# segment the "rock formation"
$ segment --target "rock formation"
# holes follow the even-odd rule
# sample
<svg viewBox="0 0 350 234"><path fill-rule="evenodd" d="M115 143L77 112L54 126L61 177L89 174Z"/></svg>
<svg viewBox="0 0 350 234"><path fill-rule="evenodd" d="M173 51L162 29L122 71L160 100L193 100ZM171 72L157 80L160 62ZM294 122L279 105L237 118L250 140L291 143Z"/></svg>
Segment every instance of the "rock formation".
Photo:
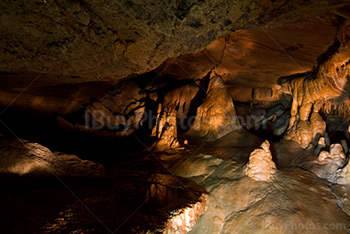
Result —
<svg viewBox="0 0 350 234"><path fill-rule="evenodd" d="M3 39L1 43L1 71L10 72L29 71L39 73L63 74L88 78L97 80L101 77L120 78L136 73L140 74L155 68L168 58L199 50L214 40L227 34L231 31L236 29L269 24L273 25L301 20L327 11L333 8L341 6L341 2L326 0L318 1L314 0L306 4L301 1L284 1L280 3L253 1L238 1L234 4L222 0L208 1L171 1L161 4L155 0L149 1L116 1L109 0L103 3L97 3L93 1L73 2L40 1L20 3L14 2L2 2L0 6L4 11L0 14L4 20L1 21L1 34ZM304 13L291 14L296 11Z"/></svg>
<svg viewBox="0 0 350 234"><path fill-rule="evenodd" d="M0 136L0 143L1 147L0 152L0 173L7 173L16 175L35 176L46 176L77 177L103 177L107 176L105 168L100 164L92 162L87 160L83 160L74 155L57 152L53 152L47 148L39 144L20 139L16 140L6 139Z"/></svg>
<svg viewBox="0 0 350 234"><path fill-rule="evenodd" d="M209 142L214 141L227 134L232 131L239 130L240 126L234 107L232 99L227 90L221 77L213 73L210 75L210 79L207 94L203 103L199 106L197 110L196 117L190 130L188 134L190 136L195 136L201 138L205 141Z"/></svg>
<svg viewBox="0 0 350 234"><path fill-rule="evenodd" d="M325 179L332 183L337 183L337 181L344 181L341 177L347 177L347 169L342 169L347 162L345 158L345 154L344 154L342 145L337 143L338 144L331 144L329 152L325 150L321 151L318 156L317 161L314 163L311 162L310 171L311 171L321 178Z"/></svg>
<svg viewBox="0 0 350 234"><path fill-rule="evenodd" d="M272 156L270 150L270 145L268 141L264 141L261 145L260 148L256 149L251 153L249 157L249 161L246 167L246 174L251 178L254 180L259 181L266 181L268 182L272 180L272 177L276 170L276 166L274 162L272 160Z"/></svg>
<svg viewBox="0 0 350 234"><path fill-rule="evenodd" d="M300 135L301 131L308 135L310 131L308 122L310 117L310 113L313 112L311 116L313 136L324 133L325 128L325 124L318 112L323 107L323 111L327 112L327 103L331 102L332 103L334 99L339 98L347 92L349 88L347 84L347 78L349 75L349 59L350 55L349 44L349 20L345 20L338 31L337 38L340 43L339 50L319 66L316 78L312 78L310 75L296 79L293 79L284 84L284 91L292 94L293 98L291 113L291 117L289 125L289 138L301 143L303 148L308 147L307 140L310 144L313 139L309 137L302 143L300 139ZM340 114L343 115L348 116L347 108L343 108L345 113Z"/></svg>
<svg viewBox="0 0 350 234"><path fill-rule="evenodd" d="M171 213L163 225L161 232L165 234L185 234L192 230L198 219L206 210L208 205L209 195L196 184L183 178L177 178L171 175L158 174L154 174L151 179L151 183L146 198L147 202L160 207L180 207L187 203L185 207L171 210Z"/></svg>
<svg viewBox="0 0 350 234"><path fill-rule="evenodd" d="M153 148L156 151L165 151L167 150L176 148L180 146L180 145L177 139L178 136L177 131L177 120L176 116L177 114L174 106L173 108L167 109L163 109L162 115L159 117L157 126L161 126L158 132L157 139L158 137L158 139Z"/></svg>
<svg viewBox="0 0 350 234"><path fill-rule="evenodd" d="M80 119L73 119L73 127L74 127L81 131L85 131L94 132L103 131L107 133L111 133L118 137L124 137L132 135L137 130L141 127L143 118L145 113L145 105L146 93L139 93L141 90L135 82L129 81L125 82L121 82L107 90L106 94L98 100L93 100L89 103L86 106L80 113Z"/></svg>
<svg viewBox="0 0 350 234"><path fill-rule="evenodd" d="M196 103L193 103L193 99L199 94L200 88L197 84L187 85L181 86L170 91L166 94L161 103L159 103L157 112L156 123L152 130L151 136L156 136L158 139L152 148L156 151L170 151L179 148L180 144L178 140L178 128L183 131L185 131L192 125L190 115L191 109L196 108Z"/></svg>
<svg viewBox="0 0 350 234"><path fill-rule="evenodd" d="M0 55L0 184L0 233L198 233L202 234L217 233L305 233L314 234L347 233L350 225L350 166L349 162L350 118L350 1L320 0L262 0L233 1L215 0L107 0L98 2L89 0L70 1L37 0L32 2L4 1L0 3L1 46Z"/></svg>

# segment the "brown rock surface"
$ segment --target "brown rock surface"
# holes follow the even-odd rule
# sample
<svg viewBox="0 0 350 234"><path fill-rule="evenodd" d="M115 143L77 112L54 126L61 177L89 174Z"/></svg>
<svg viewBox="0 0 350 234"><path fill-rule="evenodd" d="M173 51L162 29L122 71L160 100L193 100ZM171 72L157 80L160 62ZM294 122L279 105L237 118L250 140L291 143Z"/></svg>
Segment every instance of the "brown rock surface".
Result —
<svg viewBox="0 0 350 234"><path fill-rule="evenodd" d="M150 179L150 185L147 192L146 201L155 206L159 206L163 210L167 209L170 210L170 214L165 214L168 218L163 225L161 233L168 234L186 234L194 227L200 215L201 215L206 211L208 203L208 195L205 190L204 190L194 183L189 180L182 178L178 178L172 175L162 174L158 174L154 173Z"/></svg>
<svg viewBox="0 0 350 234"><path fill-rule="evenodd" d="M164 151L176 148L180 146L180 145L177 139L178 135L177 134L177 127L176 114L177 114L175 109L174 107L170 109L167 109L169 110L163 112L162 116L160 116L159 121L159 126L161 126L160 130L157 135L158 139L153 148L155 152L156 151Z"/></svg>
<svg viewBox="0 0 350 234"><path fill-rule="evenodd" d="M264 141L261 145L260 148L256 149L250 154L249 161L246 167L246 174L251 178L256 181L266 181L268 182L272 180L271 176L272 177L276 170L276 166L274 162L272 160L272 156L270 150L270 145L268 141Z"/></svg>
<svg viewBox="0 0 350 234"><path fill-rule="evenodd" d="M0 143L1 147L0 152L0 172L5 173L21 175L40 176L54 176L77 177L104 177L107 175L104 167L100 164L78 158L77 156L58 152L52 152L47 148L37 143L29 142L25 140L12 140L0 138Z"/></svg>
<svg viewBox="0 0 350 234"><path fill-rule="evenodd" d="M318 65L319 56L326 52L329 47L334 43L338 26L334 15L329 14L293 24L288 24L278 27L258 28L243 30L238 30L228 35L213 42L200 52L193 54L179 56L178 58L169 60L156 70L161 74L169 74L180 79L197 79L203 77L214 67L216 67L215 71L223 78L234 100L246 102L250 101L255 102L275 102L281 97L282 93L278 84L277 80L282 77L300 73L308 72Z"/></svg>
<svg viewBox="0 0 350 234"><path fill-rule="evenodd" d="M249 152L242 153L242 148L238 147L233 151L234 146L223 148L223 146L218 147L220 139L215 146L209 146L198 151L186 153L184 161L179 161L170 168L175 174L189 178L196 182L210 193L207 211L199 218L191 233L292 233L341 233L346 231L349 221L348 217L338 206L335 198L330 193L329 183L304 170L294 167L289 169L280 167L279 172L275 174L273 182L267 183L253 180L245 175L244 165L249 156ZM281 143L282 148L276 151L279 161L286 160L293 160L297 157L303 158L307 155L300 154L288 145ZM222 159L225 150L231 152L231 156ZM331 231L325 223L334 225ZM230 140L235 141L235 137L231 136ZM242 145L246 139L240 139ZM252 145L243 149L251 149ZM316 224L319 228L313 228Z"/></svg>
<svg viewBox="0 0 350 234"><path fill-rule="evenodd" d="M347 94L349 91L348 77L349 77L349 59L350 55L349 38L350 38L349 31L350 20L344 20L341 24L337 32L337 39L339 42L339 47L337 51L330 55L329 58L320 65L315 78L309 76L304 76L290 80L285 80L283 83L283 88L284 92L291 94L293 99L292 102L291 117L289 125L289 138L298 141L298 137L294 138L295 131L298 131L300 123L303 123L302 129L306 129L307 127L305 123L310 117L310 115L313 108L315 113L322 109L324 113L330 112L328 106L333 106L328 104L336 103L336 110L339 106L338 114L349 118L348 104L345 105L341 100L347 100ZM321 117L317 113L311 114L313 136L317 132L324 133L325 125ZM306 146L306 140L303 144L304 149Z"/></svg>
<svg viewBox="0 0 350 234"><path fill-rule="evenodd" d="M215 74L210 74L210 80L207 92L207 95L203 103L199 106L197 110L196 117L190 130L189 131L188 135L192 137L196 137L203 138L203 140L209 142L214 141L227 134L232 131L238 130L241 128L234 107L232 99L227 90L225 86L223 81L219 75Z"/></svg>
<svg viewBox="0 0 350 234"><path fill-rule="evenodd" d="M88 0L75 2L55 1L41 1L25 2L3 1L0 6L3 10L1 14L1 63L0 70L8 72L31 71L41 73L63 74L96 78L101 77L120 78L135 73L140 73L151 70L159 65L167 58L177 56L181 53L187 53L197 51L219 37L224 36L234 29L251 27L257 25L278 24L300 20L342 6L342 2L326 0L318 1L314 0L307 3L297 0L276 2L262 1L239 1L234 4L230 2L220 0L210 1L178 1L160 2L156 0L148 1L112 1L96 2Z"/></svg>

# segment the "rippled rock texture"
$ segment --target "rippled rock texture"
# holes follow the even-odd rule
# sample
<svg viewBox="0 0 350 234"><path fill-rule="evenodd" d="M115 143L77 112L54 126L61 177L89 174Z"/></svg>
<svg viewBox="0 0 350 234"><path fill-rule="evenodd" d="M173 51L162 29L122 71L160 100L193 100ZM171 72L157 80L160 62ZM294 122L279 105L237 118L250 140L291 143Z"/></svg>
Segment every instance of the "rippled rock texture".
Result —
<svg viewBox="0 0 350 234"><path fill-rule="evenodd" d="M225 36L231 31L238 29L267 25L278 25L284 22L291 22L311 17L341 6L343 2L327 0L306 2L297 0L289 1L237 1L233 3L221 0L209 1L174 1L117 1L107 0L102 2L88 1L76 1L70 2L64 1L38 0L30 2L2 1L0 6L3 10L1 14L1 63L0 70L4 72L18 72L22 71L40 73L62 74L96 79L103 78L120 78L136 73L140 74L155 68L168 58L177 56L181 54L198 51L219 37Z"/></svg>

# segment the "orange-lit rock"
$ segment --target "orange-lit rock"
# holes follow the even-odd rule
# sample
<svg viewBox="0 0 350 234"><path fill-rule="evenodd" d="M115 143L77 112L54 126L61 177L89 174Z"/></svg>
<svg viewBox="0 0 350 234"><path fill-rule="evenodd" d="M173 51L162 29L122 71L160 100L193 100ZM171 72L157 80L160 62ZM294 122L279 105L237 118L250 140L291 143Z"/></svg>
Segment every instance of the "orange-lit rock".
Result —
<svg viewBox="0 0 350 234"><path fill-rule="evenodd" d="M205 76L211 69L215 67L215 71L222 77L232 97L235 101L272 104L271 103L278 102L283 95L277 82L279 78L299 73L307 72L313 69L317 64L319 56L325 52L334 42L336 35L338 23L335 15L330 14L318 17L294 24L287 24L276 27L272 27L243 30L237 30L222 38L216 40L202 50L196 53L182 55L174 59L170 59L160 66L156 71L161 75L168 74L179 79L199 79Z"/></svg>
<svg viewBox="0 0 350 234"><path fill-rule="evenodd" d="M324 151L320 152L319 156L318 157L318 161L322 163L330 163L330 162L338 164L340 167L340 165L345 158L345 155L343 151L343 148L341 144L332 144L330 147L330 152Z"/></svg>
<svg viewBox="0 0 350 234"><path fill-rule="evenodd" d="M318 142L319 138L324 136L326 129L326 124L321 115L317 112L313 112L311 115L310 120L310 127L312 131L312 136L313 142Z"/></svg>
<svg viewBox="0 0 350 234"><path fill-rule="evenodd" d="M272 160L272 156L270 150L270 145L268 141L264 141L261 145L260 148L256 149L251 153L249 158L249 162L246 167L246 174L251 178L257 181L271 181L272 177L276 170L276 166L274 162Z"/></svg>
<svg viewBox="0 0 350 234"><path fill-rule="evenodd" d="M209 142L214 141L227 134L232 131L238 130L241 128L234 107L232 99L227 90L222 79L218 74L212 73L210 77L210 81L206 97L203 103L198 107L195 120L194 121L192 127L189 132L188 135L192 137L197 137L201 138L205 141Z"/></svg>
<svg viewBox="0 0 350 234"><path fill-rule="evenodd" d="M77 2L48 2L44 1L16 3L17 2L0 2L1 9L4 9L1 24L1 48L7 48L0 52L1 56L0 70L6 72L31 71L39 73L45 72L60 75L71 75L98 80L102 77L108 77L109 79L124 78L132 74L139 74L155 68L167 59L183 54L198 51L216 39L226 35L234 30L269 25L278 25L289 22L295 22L321 14L343 5L343 1L319 0L313 0L307 3L295 0L284 0L278 3L268 1L240 0L235 4L222 0L184 1L180 2L172 1L160 3L156 1L116 1L108 0L102 4L90 0L83 3Z"/></svg>
<svg viewBox="0 0 350 234"><path fill-rule="evenodd" d="M289 127L288 138L301 143L304 149L307 147L306 142L302 143L301 142L299 137L295 137L295 131L299 131L299 128L306 130L307 126L306 121L310 119L310 123L312 132L312 137L317 141L316 136L318 135L322 136L325 132L325 124L318 112L322 109L326 113L328 103L333 103L333 100L337 98L344 99L344 94L349 91L348 80L350 63L348 62L350 58L349 30L350 20L345 20L340 27L337 34L337 37L340 42L339 50L331 56L319 66L318 72L316 78L312 78L311 76L305 76L287 81L282 85L284 92L292 94L293 99L292 103L291 116ZM341 108L341 115L348 116L348 105L345 105L346 107ZM312 109L314 110L310 117ZM339 106L343 106L343 104L339 104ZM299 126L301 122L303 126Z"/></svg>
<svg viewBox="0 0 350 234"><path fill-rule="evenodd" d="M151 136L155 136L158 138L153 148L156 151L165 151L174 149L179 147L177 128L184 130L190 126L190 123L188 119L190 114L190 110L195 108L192 103L194 99L200 90L200 87L194 84L187 85L181 86L170 91L166 94L162 102L158 104L157 114L156 119L156 123L152 130Z"/></svg>
<svg viewBox="0 0 350 234"><path fill-rule="evenodd" d="M312 140L312 129L311 129L308 121L304 121L300 120L297 125L296 129L291 129L285 139L289 140L293 140L297 142L305 149L309 146Z"/></svg>
<svg viewBox="0 0 350 234"><path fill-rule="evenodd" d="M314 173L319 177L327 180L332 183L346 183L348 175L347 176L348 171L347 167L343 168L347 162L345 159L345 154L344 154L342 145L337 143L338 144L331 144L329 152L324 150L319 153L317 160L313 162L309 162L310 167L308 169Z"/></svg>
<svg viewBox="0 0 350 234"><path fill-rule="evenodd" d="M190 180L172 175L155 173L151 176L150 183L151 183L147 191L146 198L146 203L150 203L155 208L161 208L160 211L166 207L171 212L163 215L168 217L164 223L162 229L162 233L167 234L186 234L194 227L199 217L206 211L209 200L209 196L206 191Z"/></svg>
<svg viewBox="0 0 350 234"><path fill-rule="evenodd" d="M208 204L208 195L204 194L198 199L201 201L199 201L194 204L192 204L188 207L177 211L171 214L171 218L166 222L165 227L164 234L185 234L192 230L196 223L199 217L206 211Z"/></svg>
<svg viewBox="0 0 350 234"><path fill-rule="evenodd" d="M157 135L158 139L153 148L156 151L165 151L167 150L176 148L180 146L180 145L177 139L177 124L176 117L177 113L176 112L175 107L168 109L163 109L163 113L160 117L158 125L160 128Z"/></svg>

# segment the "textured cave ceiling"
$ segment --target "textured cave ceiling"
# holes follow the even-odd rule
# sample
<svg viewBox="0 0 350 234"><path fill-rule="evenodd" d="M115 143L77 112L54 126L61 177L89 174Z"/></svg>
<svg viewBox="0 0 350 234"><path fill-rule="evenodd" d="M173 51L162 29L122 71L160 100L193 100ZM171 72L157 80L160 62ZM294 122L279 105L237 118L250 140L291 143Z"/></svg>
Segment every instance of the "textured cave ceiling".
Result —
<svg viewBox="0 0 350 234"><path fill-rule="evenodd" d="M336 34L340 21L347 16L347 1L233 1L171 1L167 2L145 1L109 1L97 3L93 1L41 1L27 2L3 1L1 17L1 55L0 102L2 106L22 107L52 111L65 114L75 111L92 96L102 96L106 89L121 79L129 78L153 70L159 75L152 75L157 79L168 74L175 79L202 79L213 67L222 76L234 100L243 102L266 103L277 103L281 96L281 91L277 81L281 77L313 71L336 43ZM45 104L39 108L43 101L31 102L32 98L52 100L53 104ZM258 94L253 101L251 93L257 90Z"/></svg>
<svg viewBox="0 0 350 234"><path fill-rule="evenodd" d="M167 59L201 50L216 39L227 35L232 31L251 28L274 27L311 18L332 11L346 4L347 1L314 0L310 1L201 1L123 1L34 1L30 2L12 1L1 1L1 63L0 70L4 72L28 72L75 76L83 77L87 80L97 80L103 78L123 78L133 74L140 74L156 68ZM276 39L294 40L285 34L279 32ZM254 41L254 31L248 31L247 37ZM244 36L237 32L235 37L240 38ZM322 21L318 24L332 24ZM322 46L321 42L314 47ZM231 38L231 43L237 39ZM313 30L318 31L317 25ZM292 29L297 30L294 25Z"/></svg>

